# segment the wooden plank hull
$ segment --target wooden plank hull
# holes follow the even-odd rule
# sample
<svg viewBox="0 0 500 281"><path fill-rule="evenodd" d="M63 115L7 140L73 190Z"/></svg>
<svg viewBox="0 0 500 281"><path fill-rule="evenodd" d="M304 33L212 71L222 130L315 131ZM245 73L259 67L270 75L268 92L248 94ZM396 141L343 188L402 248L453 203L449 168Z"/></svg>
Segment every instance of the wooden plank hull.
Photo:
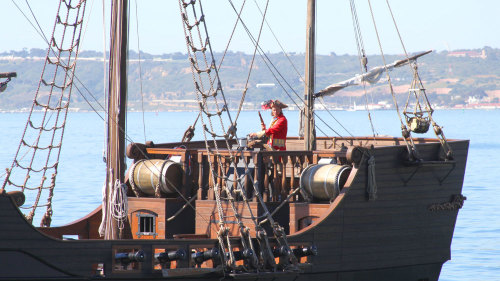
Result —
<svg viewBox="0 0 500 281"><path fill-rule="evenodd" d="M450 141L455 157L455 164L429 166L423 165L405 166L400 157L406 147L400 146L375 147L371 150L376 162L375 166L377 189L375 200L367 200L368 167L365 160L354 169L340 194L312 224L289 235L288 240L291 245L314 244L318 249L318 255L308 259L309 263L301 267L302 272L293 278L297 280L438 280L442 264L450 259L450 247L457 216L461 203L460 199L467 157L468 141ZM199 280L200 275L209 280L221 280L220 272L193 275L176 276L174 270L169 278L153 267L153 256L157 249L181 249L189 250L198 247L216 247L217 240L208 238L139 240L135 239L113 240L85 239L70 241L53 238L49 230L42 232L28 223L8 195L0 194L0 280L11 280L32 278L47 279L124 279L149 280L166 279ZM114 254L119 249L139 249L144 251L145 260L140 266L129 271L116 270ZM273 275L262 273L226 277L231 279L266 280L289 280L290 276L277 274ZM417 145L424 159L432 159L439 149L439 143L425 143ZM193 265L182 261L177 267L188 268ZM81 221L79 227L84 227Z"/></svg>

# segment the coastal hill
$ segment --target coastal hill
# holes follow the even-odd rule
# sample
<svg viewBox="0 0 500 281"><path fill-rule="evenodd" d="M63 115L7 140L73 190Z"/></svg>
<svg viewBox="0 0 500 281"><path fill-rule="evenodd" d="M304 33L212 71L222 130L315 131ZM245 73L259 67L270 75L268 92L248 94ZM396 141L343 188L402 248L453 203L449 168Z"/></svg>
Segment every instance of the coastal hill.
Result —
<svg viewBox="0 0 500 281"><path fill-rule="evenodd" d="M431 103L438 108L500 108L500 49L486 47L482 49L433 52L418 59L419 73ZM149 111L178 110L198 110L191 71L186 54L178 53L155 55L141 53L140 60L137 52L129 51L129 108L137 110L143 107ZM263 100L278 98L293 106L290 96L298 103L303 94L304 54L300 53L267 53L266 55L280 72L271 72L262 59L257 57L249 80L244 109L256 109ZM31 106L43 66L46 51L39 49L22 50L0 53L0 72L17 72L18 77L11 80L6 91L0 93L0 110L25 110ZM84 51L79 54L75 83L78 89L74 88L71 99L73 110L88 110L92 107L99 108L98 102L103 103L105 65L102 53L91 51ZM368 102L370 109L381 109L394 108L392 98L387 86L387 82L382 81L373 86L354 87L338 92L332 97L325 97L324 101L330 109L364 108ZM239 52L230 52L225 55L220 74L225 96L232 108L237 108L248 76L248 69L252 60L252 55ZM331 55L318 55L316 61L316 92L331 84L348 79L361 72L358 56L330 54ZM413 74L407 66L390 72L399 106L404 106ZM382 65L381 56L368 56L368 68ZM387 64L405 57L403 55L386 55ZM215 54L217 62L224 56L221 52Z"/></svg>

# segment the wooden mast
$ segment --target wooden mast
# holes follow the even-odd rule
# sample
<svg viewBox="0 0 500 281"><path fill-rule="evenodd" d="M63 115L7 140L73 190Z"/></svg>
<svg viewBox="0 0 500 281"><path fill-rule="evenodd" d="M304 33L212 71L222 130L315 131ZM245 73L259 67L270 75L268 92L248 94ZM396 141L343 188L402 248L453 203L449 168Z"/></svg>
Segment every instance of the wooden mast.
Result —
<svg viewBox="0 0 500 281"><path fill-rule="evenodd" d="M316 138L314 118L313 109L314 111L314 101L313 96L315 89L315 12L316 0L308 0L307 7L306 40L305 69L305 85L304 100L305 104L304 109L304 135L305 139L304 146L305 150L316 150Z"/></svg>
<svg viewBox="0 0 500 281"><path fill-rule="evenodd" d="M111 16L109 74L109 85L107 131L107 197L108 211L112 192L117 179L120 184L124 182L125 160L125 131L127 92L127 70L128 48L128 21L127 17L128 13L127 0L116 0L112 1ZM116 221L112 218L108 212L107 217L109 228L106 229L105 239L116 239L120 237Z"/></svg>

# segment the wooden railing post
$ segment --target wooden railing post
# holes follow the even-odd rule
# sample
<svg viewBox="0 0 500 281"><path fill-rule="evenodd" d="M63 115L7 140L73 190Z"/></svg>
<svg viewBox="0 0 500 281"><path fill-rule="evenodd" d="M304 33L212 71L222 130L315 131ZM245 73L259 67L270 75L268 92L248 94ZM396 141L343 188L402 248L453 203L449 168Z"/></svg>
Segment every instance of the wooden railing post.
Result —
<svg viewBox="0 0 500 281"><path fill-rule="evenodd" d="M270 182L269 171L268 172L269 166L268 167L269 160L270 160L268 156L263 156L262 159L262 165L264 176L263 185L263 199L265 202L269 202L270 198L269 186Z"/></svg>
<svg viewBox="0 0 500 281"><path fill-rule="evenodd" d="M254 187L259 191L262 197L263 195L263 174L264 170L262 167L263 165L262 156L260 153L256 153L253 155L254 171L254 185L256 181L257 183L258 181L258 186ZM257 197L256 199L256 195L254 192L253 200L254 202L258 202Z"/></svg>
<svg viewBox="0 0 500 281"><path fill-rule="evenodd" d="M317 154L313 154L312 159L312 164L317 164L319 159L318 155Z"/></svg>
<svg viewBox="0 0 500 281"><path fill-rule="evenodd" d="M300 166L298 175L299 174L300 175L304 169L304 165L306 162L306 155L302 155L298 157L299 162ZM303 199L300 193L299 195L298 193L299 197L299 201ZM300 181L299 184L300 186Z"/></svg>
<svg viewBox="0 0 500 281"><path fill-rule="evenodd" d="M296 186L295 179L296 173L295 168L297 161L297 157L295 156L290 156L291 169L291 173L290 186L289 192L291 192L291 190L295 189L295 184ZM295 196L291 198L290 201L295 201Z"/></svg>
<svg viewBox="0 0 500 281"><path fill-rule="evenodd" d="M253 188L253 183L251 182L251 178L249 174L245 174L244 182L243 184L246 194L246 196L248 200L252 200ZM245 165L248 165L250 162L252 158L253 157L246 155L248 156L244 156L246 163ZM254 168L254 172L256 169L257 168Z"/></svg>
<svg viewBox="0 0 500 281"><path fill-rule="evenodd" d="M272 201L276 202L279 201L279 196L281 192L280 182L280 178L278 174L278 166L280 163L280 156L273 155L271 158L272 158L273 168L273 188L274 190L272 192Z"/></svg>
<svg viewBox="0 0 500 281"><path fill-rule="evenodd" d="M313 159L314 158L312 154L308 155L306 155L307 164L309 165L314 164Z"/></svg>
<svg viewBox="0 0 500 281"><path fill-rule="evenodd" d="M214 154L211 155L206 157L210 157L210 160L212 164L212 166L211 168L209 163L208 168L208 169L209 187L207 197L208 200L214 200L215 198L215 189L214 187L217 181L217 178L214 179L211 173L213 173L218 170L217 160Z"/></svg>
<svg viewBox="0 0 500 281"><path fill-rule="evenodd" d="M220 156L219 160L220 159L222 166L219 170L219 174L218 175L220 179L221 184L219 185L220 189L220 192L221 196L228 197L228 196L226 193L227 180L225 179L228 173L228 159L224 156Z"/></svg>
<svg viewBox="0 0 500 281"><path fill-rule="evenodd" d="M290 189L289 185L285 184L287 183L286 179L287 175L286 171L288 159L288 157L289 156L285 155L281 157L281 163L282 169L281 167L282 172L281 177L281 200L279 201L285 200L288 195Z"/></svg>
<svg viewBox="0 0 500 281"><path fill-rule="evenodd" d="M233 190L238 190L239 186L238 185L240 177L239 173L238 175L237 167L239 162L239 158L240 157L236 156L234 158L234 164L230 162L229 164L229 168L233 167ZM238 200L241 198L239 194L240 193L234 193L237 195L235 199Z"/></svg>
<svg viewBox="0 0 500 281"><path fill-rule="evenodd" d="M217 170L216 176L217 174L216 181L219 188L219 195L221 195L221 193L223 181L221 176L223 172L222 170L223 162L222 158L220 155L216 155L215 158L217 163L216 166L216 172ZM214 162L215 164L215 161Z"/></svg>
<svg viewBox="0 0 500 281"><path fill-rule="evenodd" d="M191 183L192 175L188 172L192 170L190 166L190 152L186 150L181 155L181 162L183 163L184 175L182 181L182 191L181 191L184 198L188 198L191 197L192 193L192 181Z"/></svg>
<svg viewBox="0 0 500 281"><path fill-rule="evenodd" d="M202 200L206 199L207 193L207 191L205 185L206 181L204 179L205 169L204 165L205 165L204 157L202 152L198 152L197 155L198 176L198 190L197 194L198 194L197 198L198 200Z"/></svg>

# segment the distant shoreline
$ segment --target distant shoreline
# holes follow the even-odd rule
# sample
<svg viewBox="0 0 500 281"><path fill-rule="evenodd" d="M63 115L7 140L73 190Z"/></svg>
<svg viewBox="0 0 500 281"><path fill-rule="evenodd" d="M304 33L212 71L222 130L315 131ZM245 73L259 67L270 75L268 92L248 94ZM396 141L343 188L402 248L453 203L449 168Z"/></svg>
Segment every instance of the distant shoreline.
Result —
<svg viewBox="0 0 500 281"><path fill-rule="evenodd" d="M435 109L435 111L448 110L500 110L500 105L492 107L465 107L461 108L451 107ZM159 111L151 110L146 110L143 112L148 113L173 112L199 112L194 110L178 110L168 109L166 110L157 110ZM27 109L25 110L8 110L0 109L0 113L28 113L31 111ZM69 109L69 112L76 113L87 113L94 112L93 110L83 109ZM335 109L334 109L328 110L333 111L338 112L338 111L353 112L361 112L366 110ZM395 111L394 107L387 109L372 109L369 111ZM242 111L249 112L262 110L258 109L243 109ZM130 110L127 112L139 113L144 111L136 110ZM298 112L297 108L290 110L283 110L290 112ZM327 111L327 110L323 109L316 109L315 111L319 112L323 112ZM32 112L42 113L44 112L40 110L34 111ZM105 111L96 111L101 113ZM230 111L231 112L235 112L238 110Z"/></svg>
<svg viewBox="0 0 500 281"><path fill-rule="evenodd" d="M441 51L431 53L419 59L419 69L425 93L434 109L500 109L500 49L487 47L477 49ZM187 110L198 111L199 104L186 54L176 53L157 55L141 53L141 66L139 70L138 54L131 52L129 58L128 109L133 112L142 109L150 112ZM228 52L220 71L225 100L229 108L237 108L241 101L242 92L247 93L243 106L244 110L258 110L262 101L270 99L280 99L296 110L296 104L302 104L304 85L300 77L303 67L298 67L300 73L293 72L290 65L302 65L304 61L304 53L289 53L287 57L280 53L272 53L266 54L274 64L279 65L283 79L275 79L269 75L269 70L262 63L258 63L248 84L244 83L253 56L239 52ZM394 97L401 108L406 104L413 75L405 68L391 71L392 90L388 89L387 84L383 79L377 84L364 87L355 85L318 101L316 110L322 110L320 102L324 103L330 110L364 110L367 103L369 110L394 109ZM18 76L10 82L7 89L0 94L0 111L25 111L31 108L33 97L37 88L46 53L43 49L26 49L21 51L0 52L0 70L17 72ZM72 111L90 111L92 106L96 109L104 109L99 103L103 103L106 90L102 53L94 51L82 51L79 55L79 63L76 73L78 79L78 89L74 89L71 98ZM317 66L315 92L331 85L356 76L359 72L359 58L354 55L339 55L332 53L328 55L317 55L316 60ZM380 65L384 62L379 55L369 55L369 69ZM51 89L43 87L38 90L42 103ZM400 60L404 55L386 55L388 61ZM223 54L215 53L216 58ZM85 89L80 84L85 85Z"/></svg>

